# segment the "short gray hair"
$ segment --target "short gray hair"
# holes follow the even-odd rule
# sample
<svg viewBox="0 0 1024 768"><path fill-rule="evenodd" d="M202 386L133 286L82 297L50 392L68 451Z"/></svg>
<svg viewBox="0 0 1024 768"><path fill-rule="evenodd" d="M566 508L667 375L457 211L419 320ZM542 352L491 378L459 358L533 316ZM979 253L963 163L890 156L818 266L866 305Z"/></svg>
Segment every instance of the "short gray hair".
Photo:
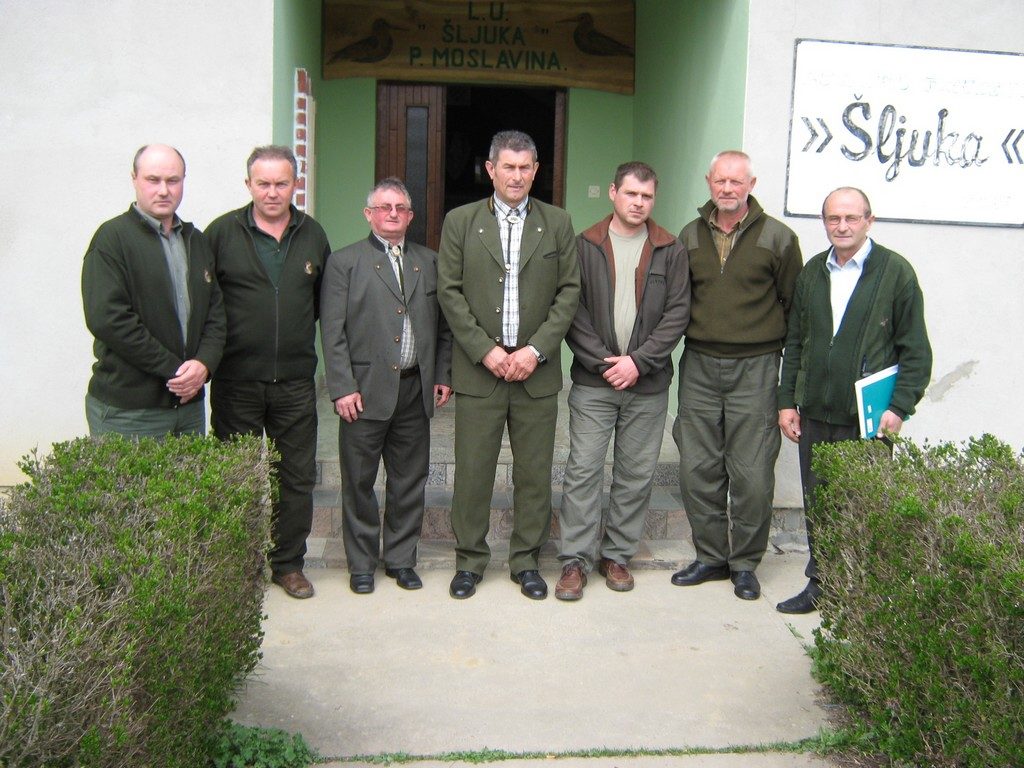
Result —
<svg viewBox="0 0 1024 768"><path fill-rule="evenodd" d="M366 205L368 208L373 207L373 198L378 192L388 190L396 191L405 197L410 210L413 210L411 196L408 190L404 184L399 178L392 176L379 181L376 184L369 192L367 196Z"/></svg>
<svg viewBox="0 0 1024 768"><path fill-rule="evenodd" d="M727 158L740 159L746 162L748 169L748 176L753 178L754 176L752 161L749 155L739 150L726 150L718 153L712 158L709 166L708 175L711 175L717 162L721 159Z"/></svg>
<svg viewBox="0 0 1024 768"><path fill-rule="evenodd" d="M488 159L492 164L497 162L501 150L510 150L514 152L531 151L533 156L533 163L537 162L538 157L536 144L528 134L515 130L506 130L495 133L490 146Z"/></svg>

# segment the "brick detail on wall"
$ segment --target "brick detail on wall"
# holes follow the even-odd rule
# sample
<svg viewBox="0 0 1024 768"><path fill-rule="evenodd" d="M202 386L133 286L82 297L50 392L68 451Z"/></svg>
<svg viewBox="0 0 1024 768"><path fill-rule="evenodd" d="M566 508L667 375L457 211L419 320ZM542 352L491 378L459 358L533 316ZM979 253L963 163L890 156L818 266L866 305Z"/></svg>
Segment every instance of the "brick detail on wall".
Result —
<svg viewBox="0 0 1024 768"><path fill-rule="evenodd" d="M311 80L306 69L298 68L295 71L295 78L293 102L293 148L298 164L297 188L294 200L295 206L300 210L312 212L312 197L313 129L312 108L315 103L311 91Z"/></svg>

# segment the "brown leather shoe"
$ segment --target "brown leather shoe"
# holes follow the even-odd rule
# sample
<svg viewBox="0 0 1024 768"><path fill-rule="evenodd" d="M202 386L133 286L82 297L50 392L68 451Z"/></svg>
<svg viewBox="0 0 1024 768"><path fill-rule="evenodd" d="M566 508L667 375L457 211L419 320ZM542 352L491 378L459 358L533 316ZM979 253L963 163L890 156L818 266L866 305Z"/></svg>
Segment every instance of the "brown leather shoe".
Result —
<svg viewBox="0 0 1024 768"><path fill-rule="evenodd" d="M298 570L280 574L275 573L272 577L272 582L281 586L286 593L290 596L297 599L304 599L311 598L314 594L314 590L313 586L304 575L302 571Z"/></svg>
<svg viewBox="0 0 1024 768"><path fill-rule="evenodd" d="M611 590L623 592L632 590L634 586L634 579L627 566L619 564L612 560L605 558L601 558L599 565L599 572L606 577L606 584Z"/></svg>
<svg viewBox="0 0 1024 768"><path fill-rule="evenodd" d="M572 560L563 567L562 573L555 589L555 598L561 600L572 601L581 599L583 595L583 589L587 583L587 577L579 560Z"/></svg>

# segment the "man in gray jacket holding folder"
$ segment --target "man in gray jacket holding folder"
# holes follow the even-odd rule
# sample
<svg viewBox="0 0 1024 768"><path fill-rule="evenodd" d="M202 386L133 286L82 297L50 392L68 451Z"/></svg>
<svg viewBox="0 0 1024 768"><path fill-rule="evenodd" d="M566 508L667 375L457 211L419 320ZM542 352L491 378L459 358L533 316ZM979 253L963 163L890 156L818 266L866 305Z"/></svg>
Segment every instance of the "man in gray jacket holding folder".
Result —
<svg viewBox="0 0 1024 768"><path fill-rule="evenodd" d="M854 382L896 364L899 368L891 401L879 420L879 438L897 434L922 397L931 375L932 355L924 319L923 296L912 266L900 255L870 240L867 235L874 220L867 196L859 189L843 186L826 196L821 214L831 248L813 257L804 267L797 280L789 321L778 394L779 426L786 437L799 444L799 457L805 510L810 505L819 482L811 468L812 448L819 443L859 439L860 432ZM776 605L784 613L808 613L816 609L821 592L813 544L813 530L807 521L809 560L805 573L810 581L801 593Z"/></svg>

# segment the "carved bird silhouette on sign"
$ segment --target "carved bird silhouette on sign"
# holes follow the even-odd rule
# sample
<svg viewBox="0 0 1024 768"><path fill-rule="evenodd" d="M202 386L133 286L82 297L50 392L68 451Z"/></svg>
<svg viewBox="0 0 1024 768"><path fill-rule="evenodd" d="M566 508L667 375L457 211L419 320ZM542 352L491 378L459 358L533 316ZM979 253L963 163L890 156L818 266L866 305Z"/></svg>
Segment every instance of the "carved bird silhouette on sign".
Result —
<svg viewBox="0 0 1024 768"><path fill-rule="evenodd" d="M589 13L581 13L576 16L561 20L563 22L576 22L577 25L573 33L573 39L577 48L583 53L598 56L623 56L634 57L634 49L596 30L593 15Z"/></svg>
<svg viewBox="0 0 1024 768"><path fill-rule="evenodd" d="M394 43L391 33L392 30L405 31L404 28L393 25L384 19L380 18L373 21L370 35L352 43L337 51L329 59L328 63L334 63L344 60L362 63L372 63L381 61L389 56L392 51Z"/></svg>

